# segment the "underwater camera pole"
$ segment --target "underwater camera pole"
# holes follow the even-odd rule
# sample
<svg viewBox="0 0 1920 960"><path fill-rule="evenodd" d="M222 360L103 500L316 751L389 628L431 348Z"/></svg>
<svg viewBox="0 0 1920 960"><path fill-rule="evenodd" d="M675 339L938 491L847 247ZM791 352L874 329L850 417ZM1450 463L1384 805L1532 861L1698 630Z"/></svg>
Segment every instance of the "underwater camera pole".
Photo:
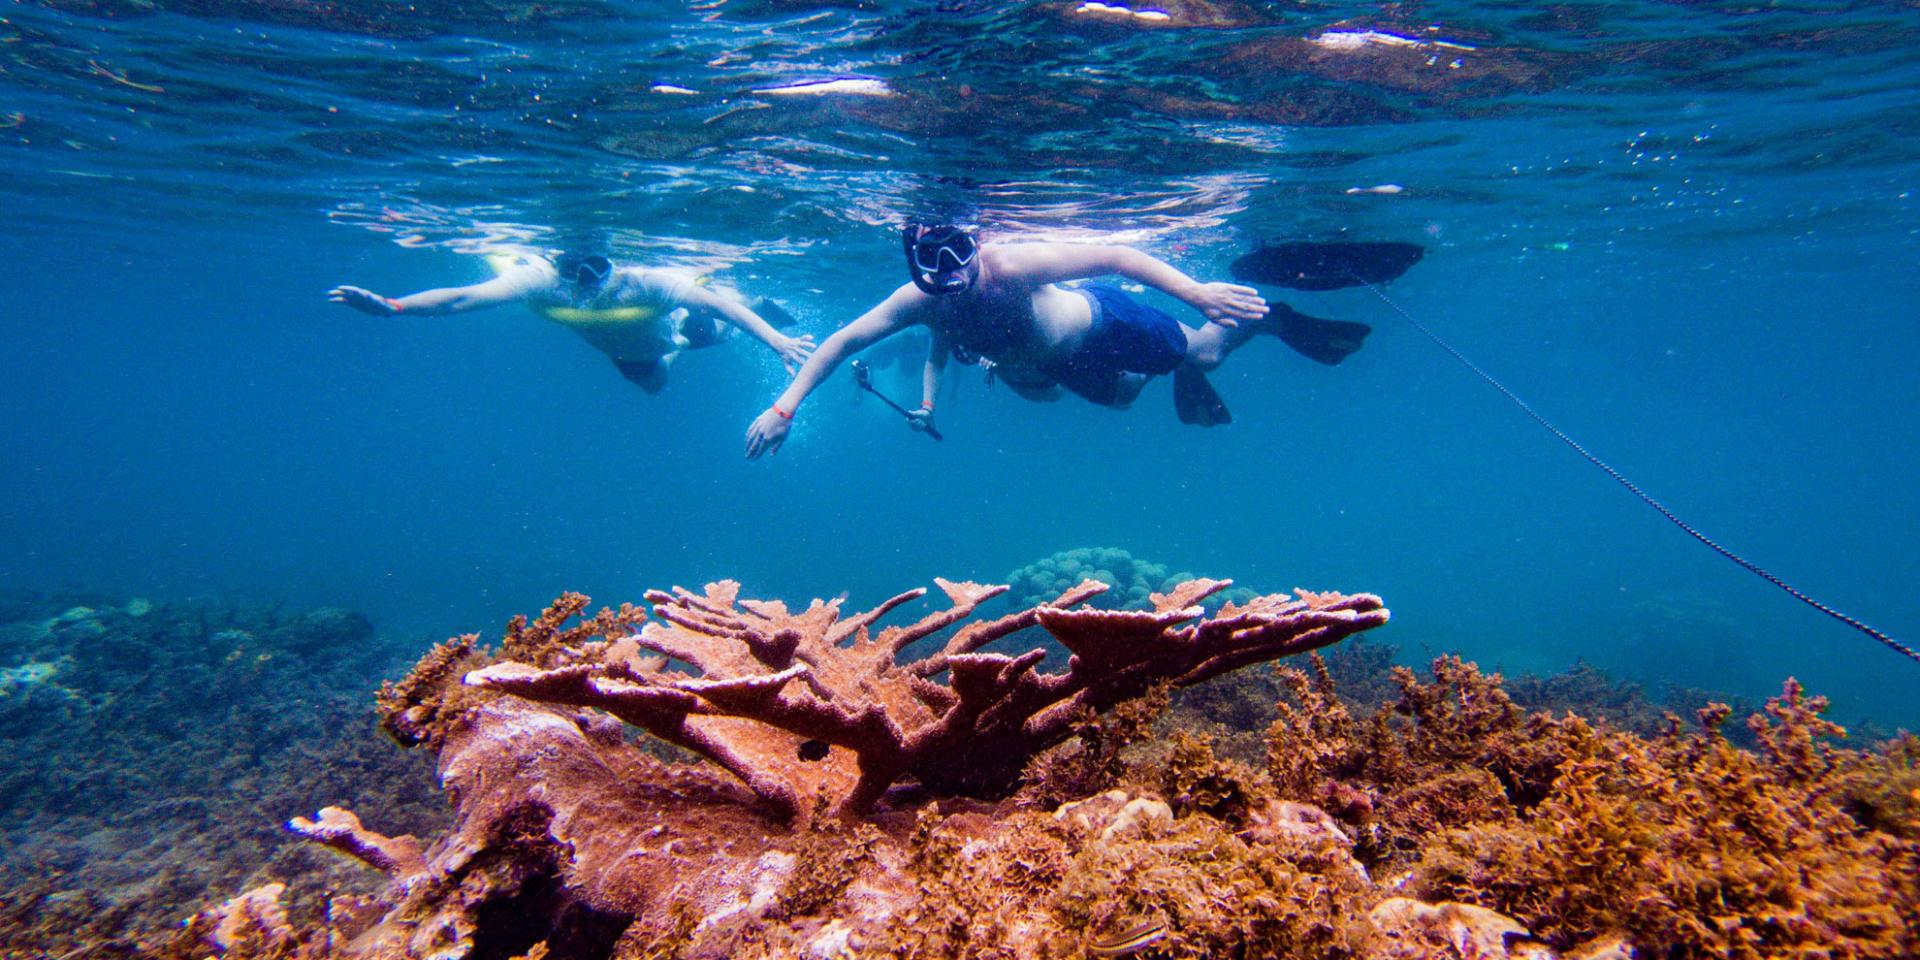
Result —
<svg viewBox="0 0 1920 960"><path fill-rule="evenodd" d="M1663 504L1646 493L1628 477L1595 455L1541 414L1511 390L1398 305L1376 283L1360 280L1376 296L1409 324L1514 403L1533 420L1687 534L1717 553L1816 610L1880 642L1889 648L1919 663L1920 653L1875 628L1802 592L1773 574L1716 542L1679 517Z"/></svg>
<svg viewBox="0 0 1920 960"><path fill-rule="evenodd" d="M849 363L853 371L854 381L857 387L877 397L888 406L912 422L915 415L873 387L871 369L864 361L854 360ZM922 431L936 441L943 441L943 437L931 423L927 423Z"/></svg>

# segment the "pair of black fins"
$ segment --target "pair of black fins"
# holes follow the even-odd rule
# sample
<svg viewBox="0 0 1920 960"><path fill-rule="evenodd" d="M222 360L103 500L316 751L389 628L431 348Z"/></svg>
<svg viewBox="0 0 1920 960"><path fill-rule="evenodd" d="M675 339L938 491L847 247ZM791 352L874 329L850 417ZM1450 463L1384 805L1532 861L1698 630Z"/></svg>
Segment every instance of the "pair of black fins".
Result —
<svg viewBox="0 0 1920 960"><path fill-rule="evenodd" d="M1425 255L1423 246L1397 242L1294 242L1267 245L1232 262L1231 275L1240 282L1321 291L1388 282L1402 275ZM1361 348L1372 328L1362 323L1315 318L1276 302L1265 321L1278 323L1277 336L1292 349L1324 365L1336 365ZM1201 426L1214 426L1232 422L1232 414L1201 371L1183 363L1174 373L1175 410L1181 422Z"/></svg>

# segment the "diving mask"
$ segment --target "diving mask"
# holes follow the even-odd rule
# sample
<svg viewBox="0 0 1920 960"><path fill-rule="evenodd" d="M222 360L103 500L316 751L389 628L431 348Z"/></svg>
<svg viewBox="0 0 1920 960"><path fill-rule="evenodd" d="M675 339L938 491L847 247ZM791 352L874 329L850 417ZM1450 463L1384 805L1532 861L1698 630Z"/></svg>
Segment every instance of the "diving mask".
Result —
<svg viewBox="0 0 1920 960"><path fill-rule="evenodd" d="M606 281L613 271L613 263L605 256L574 253L565 253L555 259L554 265L560 277L568 282L585 286L597 286Z"/></svg>
<svg viewBox="0 0 1920 960"><path fill-rule="evenodd" d="M919 289L931 295L941 295L961 292L969 287L977 275L977 261L980 247L975 230L966 226L907 224L902 233L903 248L908 260L912 280Z"/></svg>

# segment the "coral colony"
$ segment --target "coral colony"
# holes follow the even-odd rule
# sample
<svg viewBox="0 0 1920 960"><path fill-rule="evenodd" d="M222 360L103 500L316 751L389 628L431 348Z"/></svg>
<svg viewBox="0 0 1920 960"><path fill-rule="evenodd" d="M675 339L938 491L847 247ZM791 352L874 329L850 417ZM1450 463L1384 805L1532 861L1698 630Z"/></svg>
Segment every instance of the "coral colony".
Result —
<svg viewBox="0 0 1920 960"><path fill-rule="evenodd" d="M292 827L388 872L394 880L374 919L352 937L375 955L456 955L512 948L605 956L615 943L683 941L690 955L738 956L759 946L774 955L880 940L925 905L910 853L883 826L914 832L918 816L935 817L941 800L966 800L975 817L1012 792L1032 757L1063 742L1101 712L1164 687L1190 685L1245 666L1325 646L1388 620L1378 597L1323 594L1257 597L1207 616L1199 603L1230 583L1195 579L1153 597L1151 611L1111 611L1078 606L1107 587L1090 579L1047 604L960 627L922 657L902 661L901 653L958 624L1007 587L937 581L950 605L908 625L874 629L882 617L926 592L904 592L867 611L843 618L837 601L790 612L783 603L739 599L735 583L649 594L657 620L634 632L643 612L626 606L562 628L587 602L570 595L532 624L512 624L499 658L488 663L465 637L437 649L382 697L390 728L403 739L437 746L443 779L460 809L454 830L431 849L370 833L347 811L332 809ZM1072 653L1063 672L1038 670L1044 652L989 653L988 646L1038 625ZM698 764L665 762L626 736L631 726L710 761ZM1004 945L1019 954L1040 956L1054 934L1039 926Z"/></svg>
<svg viewBox="0 0 1920 960"><path fill-rule="evenodd" d="M262 872L245 892L148 941L60 939L60 910L0 893L0 942L174 958L1057 958L1337 958L1914 957L1920 945L1920 739L1906 734L1873 750L1842 749L1822 701L1791 683L1745 726L1746 750L1723 733L1731 709L1713 703L1689 721L1637 707L1629 725L1523 710L1497 676L1445 656L1420 677L1365 640L1312 654L1387 622L1379 597L1330 593L1259 596L1105 554L1082 552L1036 564L1010 614L974 619L1005 587L938 581L944 604L910 590L859 614L819 600L802 609L740 597L731 581L588 614L588 598L570 593L532 621L517 617L494 652L468 634L437 646L378 697L386 732L435 756L454 819L425 838L376 832L399 811L361 789L354 804L292 819L291 830L384 876L375 887L309 865ZM1622 690L1587 672L1555 686L1567 703L1620 705ZM1082 567L1140 593L1124 610L1098 608L1105 582L1062 579ZM1305 653L1307 662L1269 672L1239 669ZM1343 700L1336 674L1377 702Z"/></svg>
<svg viewBox="0 0 1920 960"><path fill-rule="evenodd" d="M958 630L939 652L904 664L896 662L903 650L968 616L1007 587L937 581L952 605L911 625L870 632L869 627L887 612L926 593L905 592L864 613L841 620L837 604L818 603L795 615L778 603L736 602L737 583L714 584L705 593L648 594L661 621L631 637L560 652L552 670L510 661L468 674L465 683L542 703L597 708L661 738L699 753L735 775L784 821L823 797L836 814L862 814L903 776L936 795L993 798L1009 792L1029 758L1069 736L1075 717L1141 696L1157 683L1188 686L1240 667L1323 646L1386 621L1387 613L1375 596L1263 597L1200 620L1199 601L1231 584L1194 579L1152 599L1152 611L1128 612L1069 608L1106 588L1088 580L1048 604ZM1038 624L1074 654L1064 674L1038 671L1042 649L1012 656L980 649ZM668 667L669 660L697 668L698 677Z"/></svg>

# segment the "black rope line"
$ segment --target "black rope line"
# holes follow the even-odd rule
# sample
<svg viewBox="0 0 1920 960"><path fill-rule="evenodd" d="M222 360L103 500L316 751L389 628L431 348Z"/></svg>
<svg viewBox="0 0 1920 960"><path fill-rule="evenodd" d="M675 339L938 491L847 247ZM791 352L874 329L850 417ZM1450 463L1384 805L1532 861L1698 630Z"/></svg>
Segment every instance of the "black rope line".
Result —
<svg viewBox="0 0 1920 960"><path fill-rule="evenodd" d="M1416 329L1523 410L1529 417L1687 534L1714 551L1814 609L1880 642L1895 651L1919 663L1920 653L1877 629L1802 592L1773 574L1716 542L1683 520L1663 504L1645 492L1629 478L1591 452L1537 411L1511 390L1398 305L1376 284L1362 280L1364 284L1384 303Z"/></svg>

